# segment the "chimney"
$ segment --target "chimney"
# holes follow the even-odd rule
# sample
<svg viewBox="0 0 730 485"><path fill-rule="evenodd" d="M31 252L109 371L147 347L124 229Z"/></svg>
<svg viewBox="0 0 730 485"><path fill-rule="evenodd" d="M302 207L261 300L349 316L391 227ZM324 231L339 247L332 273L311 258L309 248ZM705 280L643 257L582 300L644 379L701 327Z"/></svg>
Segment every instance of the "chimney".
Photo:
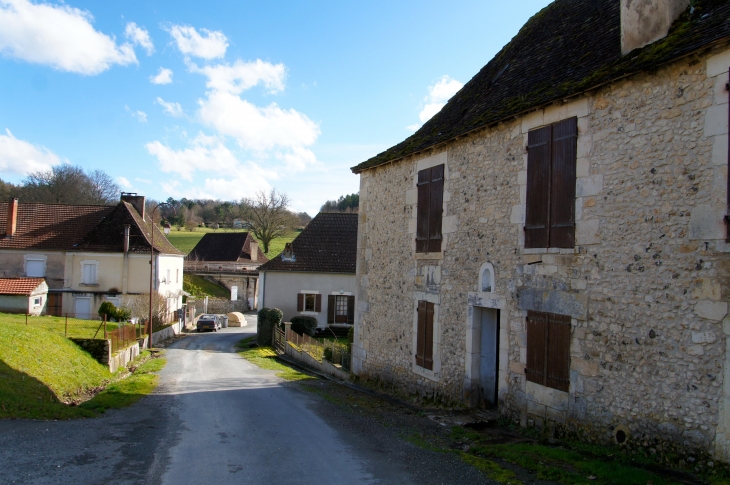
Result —
<svg viewBox="0 0 730 485"><path fill-rule="evenodd" d="M12 198L9 200L7 221L6 230L6 236L11 237L15 235L17 226L18 198Z"/></svg>
<svg viewBox="0 0 730 485"><path fill-rule="evenodd" d="M124 239L123 241L124 253L126 256L129 250L130 236L130 225L125 225L124 228Z"/></svg>
<svg viewBox="0 0 730 485"><path fill-rule="evenodd" d="M137 211L141 215L144 221L145 213L145 196L140 196L136 193L132 193L122 192L121 197L122 201L130 203Z"/></svg>
<svg viewBox="0 0 730 485"><path fill-rule="evenodd" d="M690 0L621 0L621 48L624 55L635 49L645 46L666 36L672 24L689 5Z"/></svg>
<svg viewBox="0 0 730 485"><path fill-rule="evenodd" d="M258 243L254 240L252 239L250 243L250 258L253 262L258 260L258 248L259 250Z"/></svg>

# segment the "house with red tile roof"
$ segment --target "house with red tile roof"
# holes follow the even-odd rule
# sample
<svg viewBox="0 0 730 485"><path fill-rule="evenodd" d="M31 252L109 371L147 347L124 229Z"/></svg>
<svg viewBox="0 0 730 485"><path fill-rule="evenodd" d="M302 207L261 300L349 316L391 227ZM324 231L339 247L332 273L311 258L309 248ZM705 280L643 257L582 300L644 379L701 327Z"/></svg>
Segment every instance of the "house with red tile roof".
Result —
<svg viewBox="0 0 730 485"><path fill-rule="evenodd" d="M48 286L43 278L24 278L0 278L0 312L17 313L22 313L37 316L42 314L47 300Z"/></svg>
<svg viewBox="0 0 730 485"><path fill-rule="evenodd" d="M72 205L23 203L16 199L0 203L0 267L0 277L44 278L48 288L48 298L44 312L52 315L73 314L81 318L94 317L102 301L110 301L117 306L132 306L150 292L150 247L154 230L153 267L153 292L159 295L166 310L166 318L172 319L176 310L182 307L183 254L173 246L145 212L145 198L136 194L123 194L117 206Z"/></svg>
<svg viewBox="0 0 730 485"><path fill-rule="evenodd" d="M329 327L349 328L354 322L356 283L355 279L358 217L357 213L319 213L282 253L259 267L259 307L277 308L283 311L285 321L299 315L316 317L320 330Z"/></svg>

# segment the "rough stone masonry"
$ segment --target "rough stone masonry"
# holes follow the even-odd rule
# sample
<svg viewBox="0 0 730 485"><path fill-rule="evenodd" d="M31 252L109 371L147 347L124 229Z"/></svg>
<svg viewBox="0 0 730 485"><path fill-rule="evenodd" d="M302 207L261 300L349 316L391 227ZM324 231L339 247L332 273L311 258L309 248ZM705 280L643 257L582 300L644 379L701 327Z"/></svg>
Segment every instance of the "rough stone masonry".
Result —
<svg viewBox="0 0 730 485"><path fill-rule="evenodd" d="M718 47L677 61L652 73L634 75L561 104L550 106L393 163L362 171L361 176L357 279L359 286L353 369L363 377L377 378L413 392L469 404L474 384L474 359L478 358L474 318L481 307L499 310L499 406L503 413L542 425L556 423L585 428L596 436L609 440L616 425L625 425L634 436L648 436L677 441L686 446L715 452L720 459L730 458L730 354L726 344L730 329L728 310L730 247L725 241L725 225L728 140L728 72L730 49ZM577 116L576 249L524 249L524 233L528 130ZM571 315L570 392L562 392L525 381L527 310L536 310ZM443 252L425 255L414 252L418 171L444 162ZM415 312L418 299L435 303L433 371L427 371L414 364ZM479 282L485 266L493 270L493 283L487 288Z"/></svg>

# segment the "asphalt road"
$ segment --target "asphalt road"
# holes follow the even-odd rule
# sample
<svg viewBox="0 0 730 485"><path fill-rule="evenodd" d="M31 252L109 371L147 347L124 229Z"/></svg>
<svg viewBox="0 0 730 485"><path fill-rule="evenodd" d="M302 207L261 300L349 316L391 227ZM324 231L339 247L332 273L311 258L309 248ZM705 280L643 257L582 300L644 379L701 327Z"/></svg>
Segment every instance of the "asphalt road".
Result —
<svg viewBox="0 0 730 485"><path fill-rule="evenodd" d="M389 438L377 439L366 429L357 429L357 420L324 411L328 405L321 397L286 384L271 371L263 370L237 355L234 346L240 339L255 332L255 324L242 328L227 328L216 333L194 334L179 340L167 350L167 365L161 374L161 383L155 393L129 408L110 412L98 419L56 422L17 420L0 421L0 483L77 484L120 484L124 483L183 484L274 483L278 484L459 483L464 479L484 481L479 474L456 463L461 478L444 479L438 475L445 467L423 454L422 450ZM417 476L425 471L436 480Z"/></svg>

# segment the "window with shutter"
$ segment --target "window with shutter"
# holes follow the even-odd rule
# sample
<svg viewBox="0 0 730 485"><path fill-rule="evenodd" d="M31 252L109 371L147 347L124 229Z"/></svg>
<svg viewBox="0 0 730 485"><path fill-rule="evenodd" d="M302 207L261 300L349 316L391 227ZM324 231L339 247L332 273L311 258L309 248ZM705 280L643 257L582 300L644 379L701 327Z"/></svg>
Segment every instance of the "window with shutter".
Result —
<svg viewBox="0 0 730 485"><path fill-rule="evenodd" d="M434 304L426 301L419 301L417 310L418 318L416 345L416 364L419 366L429 370L433 370L433 330Z"/></svg>
<svg viewBox="0 0 730 485"><path fill-rule="evenodd" d="M335 295L328 295L328 310L327 308L328 313L327 322L330 323L335 323L335 313L336 299Z"/></svg>
<svg viewBox="0 0 730 485"><path fill-rule="evenodd" d="M416 238L416 252L422 253L433 252L440 252L442 247L442 221L444 177L444 164L418 171L417 188L418 192Z"/></svg>
<svg viewBox="0 0 730 485"><path fill-rule="evenodd" d="M90 263L85 263L83 266L83 271L82 280L83 284L90 285L96 284L97 278L96 264Z"/></svg>
<svg viewBox="0 0 730 485"><path fill-rule="evenodd" d="M38 260L28 259L26 262L26 277L45 277L45 267L46 265L44 260Z"/></svg>
<svg viewBox="0 0 730 485"><path fill-rule="evenodd" d="M315 293L302 292L297 294L297 312L306 312L317 313L321 312L321 294Z"/></svg>
<svg viewBox="0 0 730 485"><path fill-rule="evenodd" d="M577 140L577 118L571 118L528 132L528 151L526 216L525 223L525 248L573 248L575 244L575 196Z"/></svg>
<svg viewBox="0 0 730 485"><path fill-rule="evenodd" d="M353 296L348 296L347 299L347 323L350 324L354 324L355 299L355 297Z"/></svg>
<svg viewBox="0 0 730 485"><path fill-rule="evenodd" d="M548 387L567 392L569 391L569 387L571 320L569 316L533 311L529 311L527 319L527 359L526 376L527 380Z"/></svg>

